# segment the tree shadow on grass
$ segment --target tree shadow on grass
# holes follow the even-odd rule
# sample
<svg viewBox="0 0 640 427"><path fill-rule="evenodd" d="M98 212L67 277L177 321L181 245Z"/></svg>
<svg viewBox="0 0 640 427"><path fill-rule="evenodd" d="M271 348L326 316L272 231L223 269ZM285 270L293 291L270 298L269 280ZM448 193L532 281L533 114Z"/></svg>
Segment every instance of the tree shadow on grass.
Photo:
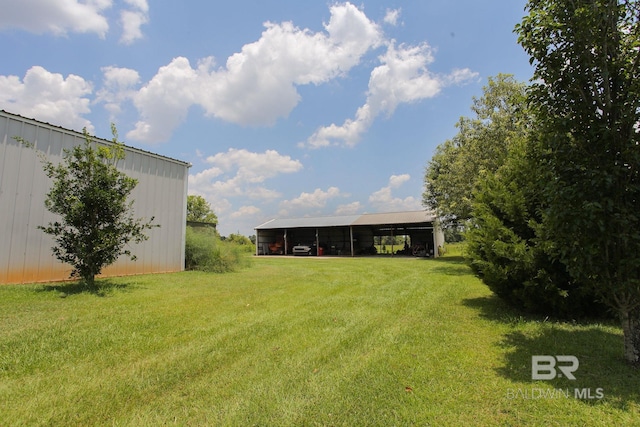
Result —
<svg viewBox="0 0 640 427"><path fill-rule="evenodd" d="M479 310L481 316L487 319L512 326L497 345L503 349L504 364L495 371L501 376L519 384L514 392L522 391L521 397L533 389L558 389L586 404L597 404L599 400L597 396L600 389L606 402L622 410L629 410L628 403L640 404L640 370L626 363L623 358L623 338L621 333L616 333L612 328L616 323L610 320L597 321L561 322L538 316L527 315L509 306L496 295L464 300L463 305ZM575 356L579 362L578 369L574 372L575 380L564 378L561 371L557 369L558 376L552 380L540 381L532 381L532 356L539 355L551 356L566 355ZM570 363L556 362L556 367L569 365ZM528 327L527 323L537 323L535 328ZM576 395L576 389L582 394Z"/></svg>
<svg viewBox="0 0 640 427"><path fill-rule="evenodd" d="M131 283L117 283L109 279L97 279L94 286L87 286L83 281L73 281L58 283L52 283L43 285L37 289L37 292L49 292L58 293L61 298L85 293L94 295L100 297L105 297L114 293L114 291L121 291L131 289L132 285Z"/></svg>
<svg viewBox="0 0 640 427"><path fill-rule="evenodd" d="M472 274L471 270L466 262L464 257L460 256L446 256L430 260L435 264L432 268L433 272L454 276L462 276Z"/></svg>

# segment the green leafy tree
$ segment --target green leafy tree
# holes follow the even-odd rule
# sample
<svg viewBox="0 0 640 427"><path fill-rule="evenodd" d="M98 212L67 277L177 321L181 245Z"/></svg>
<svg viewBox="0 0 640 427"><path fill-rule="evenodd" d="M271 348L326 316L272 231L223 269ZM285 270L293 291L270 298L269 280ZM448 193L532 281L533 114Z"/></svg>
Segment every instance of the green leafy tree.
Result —
<svg viewBox="0 0 640 427"><path fill-rule="evenodd" d="M428 208L435 209L446 222L462 223L472 217L472 209L473 193L479 178L488 173L492 173L504 162L511 142L525 132L528 125L529 117L525 101L525 84L516 81L511 75L501 74L494 78L490 78L481 98L474 98L471 109L475 113L475 117L461 117L456 125L458 134L437 147L436 152L427 166L425 174L425 191L423 195L423 204Z"/></svg>
<svg viewBox="0 0 640 427"><path fill-rule="evenodd" d="M231 233L226 239L226 241L235 243L241 245L250 245L252 244L251 240L247 237L243 235L234 233Z"/></svg>
<svg viewBox="0 0 640 427"><path fill-rule="evenodd" d="M527 5L528 14L516 28L520 42L535 65L534 82L530 91L530 101L541 130L540 142L543 155L539 176L545 184L543 196L546 201L543 218L544 231L555 256L565 264L574 278L593 287L603 302L615 310L620 317L624 334L624 356L631 363L640 363L640 134L638 128L640 116L640 5L636 0L530 0Z"/></svg>
<svg viewBox="0 0 640 427"><path fill-rule="evenodd" d="M255 253L255 245L250 238L240 234L236 234L232 233L224 240L228 243L231 243L239 246L244 252L251 253Z"/></svg>
<svg viewBox="0 0 640 427"><path fill-rule="evenodd" d="M70 264L73 268L71 276L81 278L88 287L95 287L95 275L100 274L103 268L113 263L123 254L135 261L135 257L127 246L131 242L140 243L148 238L144 231L157 226L152 224L153 218L146 222L133 217L133 201L126 201L137 184L136 180L119 171L116 166L118 161L124 158L124 150L122 144L118 142L116 128L112 124L113 144L108 146L93 147L91 138L84 128L85 143L63 151L63 161L56 165L41 155L46 175L54 181L45 201L45 205L50 212L59 215L60 219L39 228L54 238L56 244L51 250L60 261Z"/></svg>
<svg viewBox="0 0 640 427"><path fill-rule="evenodd" d="M199 222L217 225L218 221L217 217L211 208L210 204L201 196L195 195L187 195L187 221Z"/></svg>

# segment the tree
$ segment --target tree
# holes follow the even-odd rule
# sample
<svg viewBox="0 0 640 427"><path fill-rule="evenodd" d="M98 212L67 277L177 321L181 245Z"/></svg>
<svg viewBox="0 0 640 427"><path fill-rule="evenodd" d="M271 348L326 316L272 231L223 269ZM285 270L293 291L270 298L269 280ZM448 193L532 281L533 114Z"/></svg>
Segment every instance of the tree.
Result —
<svg viewBox="0 0 640 427"><path fill-rule="evenodd" d="M567 274L563 263L551 257L547 242L540 234L542 197L537 163L539 156L535 142L535 123L526 101L526 86L514 80L512 76L502 74L495 78L490 78L482 98L474 100L472 109L476 114L475 118L461 118L458 124L459 132L453 140L447 141L439 147L427 170L424 200L427 205L437 206L439 214L449 218L445 230L455 230L465 223L467 245L466 252L472 267L490 289L510 303L528 311L563 317L600 314L603 308L594 302L593 292Z"/></svg>
<svg viewBox="0 0 640 427"><path fill-rule="evenodd" d="M240 234L231 233L231 234L224 239L226 241L238 244L239 245L252 245L250 238Z"/></svg>
<svg viewBox="0 0 640 427"><path fill-rule="evenodd" d="M563 263L552 258L546 241L540 237L542 219L540 211L543 201L541 197L542 182L538 180L536 145L531 143L530 133L512 141L505 163L492 174L488 174L481 178L473 195L472 212L473 218L466 234L466 251L473 269L493 292L513 305L531 312L560 317L570 317L602 314L605 308L596 303L593 291L569 276Z"/></svg>
<svg viewBox="0 0 640 427"><path fill-rule="evenodd" d="M118 142L116 128L112 124L113 142L112 146L93 148L91 138L84 128L85 143L64 151L62 163L56 165L41 155L46 175L53 180L53 185L46 197L45 205L49 211L60 216L59 220L38 227L46 233L53 236L56 244L51 250L58 259L73 266L71 277L80 277L88 287L95 287L94 279L104 267L113 263L120 255L127 255L132 261L136 258L126 246L131 242L139 243L149 238L143 232L159 225L153 225L153 218L146 222L133 218L133 201L126 201L137 184L136 180L119 171L116 166L118 161L124 158L124 150L122 144Z"/></svg>
<svg viewBox="0 0 640 427"><path fill-rule="evenodd" d="M187 195L187 221L200 222L217 225L218 219L208 203L202 196L194 195Z"/></svg>
<svg viewBox="0 0 640 427"><path fill-rule="evenodd" d="M540 173L546 207L543 211L543 228L555 257L564 263L574 278L590 285L605 303L617 312L622 322L625 359L633 363L640 362L640 152L640 137L638 126L640 119L640 6L637 0L530 0L527 5L528 14L516 28L521 43L535 66L534 81L529 94L530 103L540 127L541 162Z"/></svg>
<svg viewBox="0 0 640 427"><path fill-rule="evenodd" d="M473 118L461 117L456 125L458 134L437 147L436 152L427 166L425 176L425 191L423 195L423 203L426 207L437 210L439 216L449 222L463 222L471 218L473 192L480 177L488 173L492 173L504 162L509 146L513 140L524 133L528 124L529 118L525 102L525 85L515 80L512 75L500 74L494 78L490 78L481 98L473 98L472 111L476 114Z"/></svg>

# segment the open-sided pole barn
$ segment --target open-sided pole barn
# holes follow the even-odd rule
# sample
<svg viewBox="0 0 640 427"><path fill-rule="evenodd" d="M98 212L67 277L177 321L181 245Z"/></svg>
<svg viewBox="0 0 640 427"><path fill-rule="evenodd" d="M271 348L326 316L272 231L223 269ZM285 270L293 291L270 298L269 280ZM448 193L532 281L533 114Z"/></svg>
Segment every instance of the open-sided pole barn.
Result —
<svg viewBox="0 0 640 427"><path fill-rule="evenodd" d="M20 116L0 110L0 242L0 283L26 283L62 280L68 279L72 267L58 261L52 254L53 239L37 228L57 219L45 208L44 201L52 183L43 171L38 152L42 153L55 164L62 160L63 150L85 142L84 134ZM118 167L129 176L138 180L138 185L131 194L135 216L146 218L155 217L154 223L161 226L147 232L149 239L138 245L132 245L131 250L137 257L136 262L123 257L104 270L102 276L108 276L179 271L184 270L184 248L186 228L186 201L189 163L165 157L130 147L125 147L125 159L119 162ZM20 137L34 144L35 149L24 146L13 138ZM112 143L108 140L93 138L94 143L108 145Z"/></svg>
<svg viewBox="0 0 640 427"><path fill-rule="evenodd" d="M288 219L274 219L256 227L256 255L291 255L297 245L308 245L318 248L313 252L319 255L348 255L352 256L372 253L376 237L385 236L404 236L408 237L407 248L414 255L438 257L438 248L444 244L444 236L437 224L435 215L426 211L412 211L408 212L382 213L357 215Z"/></svg>

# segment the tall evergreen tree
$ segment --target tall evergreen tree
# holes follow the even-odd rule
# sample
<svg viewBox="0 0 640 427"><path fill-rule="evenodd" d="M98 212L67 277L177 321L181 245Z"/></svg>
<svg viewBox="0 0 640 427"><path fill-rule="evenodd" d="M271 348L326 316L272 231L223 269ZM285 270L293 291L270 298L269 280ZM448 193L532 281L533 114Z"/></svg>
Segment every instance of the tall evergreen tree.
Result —
<svg viewBox="0 0 640 427"><path fill-rule="evenodd" d="M548 242L543 238L541 208L544 202L541 193L544 183L539 178L537 145L533 142L532 132L512 141L504 164L494 172L481 177L474 193L472 208L473 217L466 235L466 251L473 269L490 289L513 305L531 312L559 317L578 317L604 314L604 307L596 302L593 291L574 279L567 273L565 264L558 260L554 260L549 251Z"/></svg>

